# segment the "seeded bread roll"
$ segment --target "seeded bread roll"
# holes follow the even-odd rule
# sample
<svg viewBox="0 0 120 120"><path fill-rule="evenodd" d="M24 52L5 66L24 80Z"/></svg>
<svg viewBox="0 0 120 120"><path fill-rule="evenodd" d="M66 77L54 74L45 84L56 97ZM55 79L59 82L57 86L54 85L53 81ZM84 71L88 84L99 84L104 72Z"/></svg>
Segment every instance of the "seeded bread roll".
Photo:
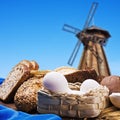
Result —
<svg viewBox="0 0 120 120"><path fill-rule="evenodd" d="M3 82L0 86L0 99L5 102L10 102L12 101L17 90L22 83L29 78L30 74L30 70L29 69L26 65L22 64L17 64L11 71Z"/></svg>
<svg viewBox="0 0 120 120"><path fill-rule="evenodd" d="M24 82L18 89L14 97L14 101L15 105L17 108L19 110L30 113L36 112L37 108L37 93L42 87L42 78L38 79L40 78L32 77L34 78L31 78Z"/></svg>
<svg viewBox="0 0 120 120"><path fill-rule="evenodd" d="M73 83L77 82L81 82L81 84L84 80L89 79L93 79L97 81L98 81L98 77L96 71L94 69L90 69L80 70L70 67L62 66L63 67L56 68L55 71L62 73L64 75L68 81L69 82Z"/></svg>

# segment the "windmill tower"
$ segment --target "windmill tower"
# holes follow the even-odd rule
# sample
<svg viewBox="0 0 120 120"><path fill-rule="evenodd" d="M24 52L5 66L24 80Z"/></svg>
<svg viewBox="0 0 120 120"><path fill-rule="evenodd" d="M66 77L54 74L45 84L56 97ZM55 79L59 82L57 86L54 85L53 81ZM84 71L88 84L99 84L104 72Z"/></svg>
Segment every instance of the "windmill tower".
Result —
<svg viewBox="0 0 120 120"><path fill-rule="evenodd" d="M71 65L72 65L75 59L81 44L82 43L84 47L84 48L78 67L78 69L94 68L96 71L99 77L100 78L102 79L103 77L108 76L110 75L110 71L106 56L104 51L103 46L105 46L107 42L107 41L110 36L109 32L100 28L96 26L89 26L91 22L95 12L98 5L98 3L94 2L93 3L89 12L88 17L82 30L79 29L66 24L64 24L63 29L64 30L68 32L74 33L78 39L78 40L72 53L68 61L68 64Z"/></svg>

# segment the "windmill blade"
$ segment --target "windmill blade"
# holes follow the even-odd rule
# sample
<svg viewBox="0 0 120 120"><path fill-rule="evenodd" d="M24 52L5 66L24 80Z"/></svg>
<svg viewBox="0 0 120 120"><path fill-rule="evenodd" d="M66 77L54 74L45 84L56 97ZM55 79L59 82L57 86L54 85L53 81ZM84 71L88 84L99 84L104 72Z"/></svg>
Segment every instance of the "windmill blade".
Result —
<svg viewBox="0 0 120 120"><path fill-rule="evenodd" d="M68 61L68 64L72 66L73 63L79 50L81 43L79 39L77 43L76 42L75 48L74 48L72 53Z"/></svg>
<svg viewBox="0 0 120 120"><path fill-rule="evenodd" d="M92 20L98 5L98 3L97 2L93 2L92 6L91 7L86 21L84 25L83 29L86 29L90 24Z"/></svg>
<svg viewBox="0 0 120 120"><path fill-rule="evenodd" d="M82 30L79 29L74 27L67 24L64 24L63 29L63 30L71 33L76 34Z"/></svg>

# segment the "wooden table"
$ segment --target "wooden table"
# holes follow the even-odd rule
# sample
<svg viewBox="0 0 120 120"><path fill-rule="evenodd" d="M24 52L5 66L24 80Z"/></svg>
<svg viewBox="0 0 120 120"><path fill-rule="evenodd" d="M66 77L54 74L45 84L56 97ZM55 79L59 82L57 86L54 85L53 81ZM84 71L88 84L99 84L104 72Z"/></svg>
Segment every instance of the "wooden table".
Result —
<svg viewBox="0 0 120 120"><path fill-rule="evenodd" d="M15 103L4 103L1 101L0 100L0 104L13 109L16 110L17 110L14 104Z"/></svg>

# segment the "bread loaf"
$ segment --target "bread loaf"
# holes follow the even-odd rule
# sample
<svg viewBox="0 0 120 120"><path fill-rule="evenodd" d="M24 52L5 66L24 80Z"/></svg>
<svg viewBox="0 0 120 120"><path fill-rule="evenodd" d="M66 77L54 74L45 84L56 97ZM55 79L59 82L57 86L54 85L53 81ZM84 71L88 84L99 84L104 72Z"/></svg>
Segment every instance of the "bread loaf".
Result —
<svg viewBox="0 0 120 120"><path fill-rule="evenodd" d="M22 111L31 113L32 112L36 112L37 108L37 95L38 89L39 91L42 87L42 78L38 79L40 78L32 77L34 78L31 78L24 82L18 89L14 97L14 101L15 105L17 108L17 109Z"/></svg>
<svg viewBox="0 0 120 120"><path fill-rule="evenodd" d="M24 81L25 81L32 76L30 72L31 70L35 70L39 69L39 65L36 63L38 62L26 60L23 60L21 61L16 65L13 67L11 71L8 75L4 81L0 86L0 98L1 100L6 102L10 102L12 101L17 90Z"/></svg>
<svg viewBox="0 0 120 120"><path fill-rule="evenodd" d="M93 79L97 81L98 81L98 77L96 71L93 69L89 69L79 70L71 67L61 66L63 67L56 68L55 71L62 73L66 78L68 81L69 82L73 82L71 83L77 82L81 82L81 84L84 80L89 79Z"/></svg>
<svg viewBox="0 0 120 120"><path fill-rule="evenodd" d="M3 101L8 102L12 101L12 100L14 97L15 93L21 84L26 80L27 80L30 75L30 71L28 67L26 65L22 64L17 64L11 71L3 82L0 86L0 99Z"/></svg>

